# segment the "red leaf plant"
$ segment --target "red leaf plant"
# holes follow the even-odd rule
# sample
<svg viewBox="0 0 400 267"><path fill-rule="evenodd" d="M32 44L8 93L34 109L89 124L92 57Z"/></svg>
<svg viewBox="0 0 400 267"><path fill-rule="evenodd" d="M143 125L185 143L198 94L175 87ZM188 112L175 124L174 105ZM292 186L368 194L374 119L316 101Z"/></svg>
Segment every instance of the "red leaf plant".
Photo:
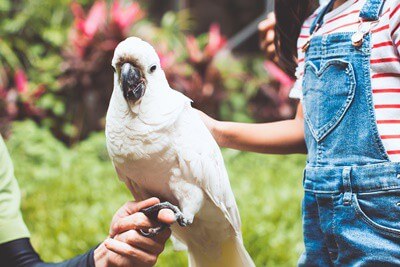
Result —
<svg viewBox="0 0 400 267"><path fill-rule="evenodd" d="M126 8L122 7L119 1L115 1L113 4L111 11L111 20L120 30L126 34L127 32L134 23L144 17L145 13L140 7L140 5L136 2L133 3L127 7Z"/></svg>
<svg viewBox="0 0 400 267"><path fill-rule="evenodd" d="M104 123L103 119L106 113L108 102L113 89L112 72L110 65L115 47L123 40L128 37L129 31L136 22L144 17L145 13L136 2L132 2L128 5L123 4L120 0L113 1L109 7L104 0L99 0L94 3L86 14L83 8L77 3L73 3L71 7L75 20L70 36L70 44L63 52L64 61L63 68L63 74L59 79L62 89L59 94L65 99L67 113L63 115L66 119L71 118L68 122L74 126L75 132L73 136L69 136L60 130L66 121L61 120L54 128L56 136L70 144L87 137L90 132L103 129Z"/></svg>
<svg viewBox="0 0 400 267"><path fill-rule="evenodd" d="M199 40L192 35L186 36L185 40L186 44L186 59L180 62L176 62L177 58L173 52L157 47L166 75L171 87L183 93L193 100L195 107L206 111L213 116L219 117L220 103L224 98L222 77L220 72L214 64L214 60L217 55L226 44L226 38L221 35L220 28L217 24L212 24L207 35L207 39L206 44L201 45Z"/></svg>
<svg viewBox="0 0 400 267"><path fill-rule="evenodd" d="M197 39L192 35L187 36L186 39L187 51L189 56L189 60L195 64L199 64L201 63L206 64L210 63L220 50L225 46L226 42L226 38L221 35L220 28L219 24L213 23L210 27L208 34L208 41L203 51L201 51L199 43Z"/></svg>
<svg viewBox="0 0 400 267"><path fill-rule="evenodd" d="M8 132L9 124L12 120L24 118L31 118L36 119L41 118L44 114L44 112L36 106L37 101L45 91L45 87L41 85L35 88L31 89L29 87L27 75L23 69L17 69L14 73L14 75L9 71L2 68L0 71L0 132L6 136ZM14 78L10 80L6 77L11 77L10 76Z"/></svg>
<svg viewBox="0 0 400 267"><path fill-rule="evenodd" d="M290 91L294 84L294 80L289 76L280 68L274 63L270 61L264 62L264 67L271 79L268 83L262 84L258 92L251 100L250 106L254 117L261 121L273 121L291 118L295 111L295 103L289 97Z"/></svg>

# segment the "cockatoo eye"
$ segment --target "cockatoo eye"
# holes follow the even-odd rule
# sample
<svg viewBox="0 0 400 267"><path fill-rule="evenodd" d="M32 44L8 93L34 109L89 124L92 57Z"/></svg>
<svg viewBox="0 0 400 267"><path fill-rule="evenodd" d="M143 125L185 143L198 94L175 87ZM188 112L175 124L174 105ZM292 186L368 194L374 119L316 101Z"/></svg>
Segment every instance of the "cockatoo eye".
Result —
<svg viewBox="0 0 400 267"><path fill-rule="evenodd" d="M115 67L111 65L113 72L116 73L116 71Z"/></svg>
<svg viewBox="0 0 400 267"><path fill-rule="evenodd" d="M150 75L151 74L155 72L154 71L158 68L157 67L156 65L152 65L149 70Z"/></svg>

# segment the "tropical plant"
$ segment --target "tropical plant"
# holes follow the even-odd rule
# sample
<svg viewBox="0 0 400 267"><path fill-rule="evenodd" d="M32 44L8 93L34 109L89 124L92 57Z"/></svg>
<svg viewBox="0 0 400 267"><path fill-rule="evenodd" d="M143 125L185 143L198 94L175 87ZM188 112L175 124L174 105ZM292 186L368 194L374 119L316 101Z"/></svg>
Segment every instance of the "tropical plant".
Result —
<svg viewBox="0 0 400 267"><path fill-rule="evenodd" d="M253 81L257 89L253 95L249 98L248 105L252 117L258 121L274 121L291 118L295 114L296 102L289 98L290 91L294 83L293 79L284 72L274 63L270 61L255 61L257 67L253 69L254 76ZM270 77L267 79L264 77L266 76Z"/></svg>
<svg viewBox="0 0 400 267"><path fill-rule="evenodd" d="M220 104L224 97L224 91L222 78L220 72L215 66L214 61L216 56L224 46L226 42L226 38L221 35L219 26L216 24L212 24L208 33L201 35L197 38L192 35L186 36L184 40L185 48L180 56L176 56L176 52L169 51L163 52L164 48L160 47L160 57L168 80L172 88L182 92L194 101L194 106L200 109L205 110L212 115L219 117L219 110Z"/></svg>
<svg viewBox="0 0 400 267"><path fill-rule="evenodd" d="M60 49L66 41L67 30L70 24L68 6L70 0L56 1L22 0L17 1L1 0L0 5L0 123L3 134L10 120L26 117L32 117L38 119L42 119L44 114L39 108L48 108L56 112L62 109L61 103L46 106L45 102L41 103L39 97L44 92L55 92L58 88L56 78L60 73L59 65L62 61L60 55Z"/></svg>
<svg viewBox="0 0 400 267"><path fill-rule="evenodd" d="M193 26L193 22L187 9L178 13L168 12L162 18L159 26L147 20L143 9L137 1L103 0L65 0L59 1L27 0L15 1L5 0L0 2L0 127L6 129L9 121L29 117L33 118L42 125L51 129L56 136L68 144L72 144L87 137L92 132L103 128L105 115L112 88L112 70L110 66L113 51L117 44L129 35L139 36L154 45L161 59L161 63L172 88L182 92L194 100L194 106L217 118L245 121L259 120L268 121L290 117L294 111L294 105L286 98L292 81L275 66L258 59L234 55L224 50L227 40L222 34L217 24L212 24L209 32L196 36L188 34Z"/></svg>
<svg viewBox="0 0 400 267"><path fill-rule="evenodd" d="M74 15L74 23L69 38L70 46L63 50L64 61L63 66L63 73L59 79L62 88L58 93L66 104L63 119L58 120L54 128L55 135L69 143L88 137L89 132L102 129L104 125L103 119L106 112L107 106L113 87L111 63L113 52L118 43L127 37L133 25L144 17L144 12L136 1L125 6L117 0L111 4L111 12L108 14L106 1L96 1L86 15L82 6L76 3L72 3L72 11Z"/></svg>

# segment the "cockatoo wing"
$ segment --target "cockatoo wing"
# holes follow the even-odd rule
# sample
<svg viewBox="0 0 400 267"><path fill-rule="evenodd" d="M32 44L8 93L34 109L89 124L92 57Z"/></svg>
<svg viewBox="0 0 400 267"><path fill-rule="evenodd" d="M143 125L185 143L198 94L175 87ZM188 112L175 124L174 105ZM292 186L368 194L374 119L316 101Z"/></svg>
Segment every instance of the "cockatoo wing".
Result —
<svg viewBox="0 0 400 267"><path fill-rule="evenodd" d="M182 135L174 139L180 164L180 168L183 172L185 177L189 177L194 180L192 182L201 187L206 194L212 201L224 214L225 218L229 221L237 235L241 237L240 230L240 218L238 210L230 184L228 176L220 149L211 134L202 121L197 111L192 108L188 102L178 121L179 132Z"/></svg>
<svg viewBox="0 0 400 267"><path fill-rule="evenodd" d="M124 182L127 187L130 191L133 196L135 201L142 201L149 197L144 196L144 192L141 192L137 184L134 183L132 179L130 179L125 175L116 167L115 167L118 177L120 180L120 181Z"/></svg>

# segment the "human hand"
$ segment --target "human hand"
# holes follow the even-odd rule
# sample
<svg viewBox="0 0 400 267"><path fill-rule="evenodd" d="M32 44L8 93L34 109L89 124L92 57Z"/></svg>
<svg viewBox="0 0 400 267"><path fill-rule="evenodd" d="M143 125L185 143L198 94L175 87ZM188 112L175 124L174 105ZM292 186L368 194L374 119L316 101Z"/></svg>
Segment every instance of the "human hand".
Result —
<svg viewBox="0 0 400 267"><path fill-rule="evenodd" d="M275 32L274 28L276 23L275 15L272 11L271 13L269 13L266 19L262 21L258 24L258 28L260 36L260 46L261 50L265 52L266 54L267 59L271 60L276 63L278 62L278 58L277 57L275 43L274 45Z"/></svg>
<svg viewBox="0 0 400 267"><path fill-rule="evenodd" d="M110 237L103 242L94 252L95 266L124 266L147 267L154 266L159 256L164 249L165 244L171 234L171 230L168 228L158 235L152 238L148 238L141 235L138 231L140 229L147 229L151 227L155 227L161 222L169 225L175 222L175 215L171 210L165 209L160 211L158 215L158 222L153 221L146 217L143 213L139 211L145 208L150 207L161 202L156 198L152 198L139 202L128 202L117 211L112 220L110 228Z"/></svg>
<svg viewBox="0 0 400 267"><path fill-rule="evenodd" d="M199 110L197 110L198 113L203 122L206 126L216 141L221 147L222 145L222 135L220 129L219 131L221 122L212 118L203 112Z"/></svg>

